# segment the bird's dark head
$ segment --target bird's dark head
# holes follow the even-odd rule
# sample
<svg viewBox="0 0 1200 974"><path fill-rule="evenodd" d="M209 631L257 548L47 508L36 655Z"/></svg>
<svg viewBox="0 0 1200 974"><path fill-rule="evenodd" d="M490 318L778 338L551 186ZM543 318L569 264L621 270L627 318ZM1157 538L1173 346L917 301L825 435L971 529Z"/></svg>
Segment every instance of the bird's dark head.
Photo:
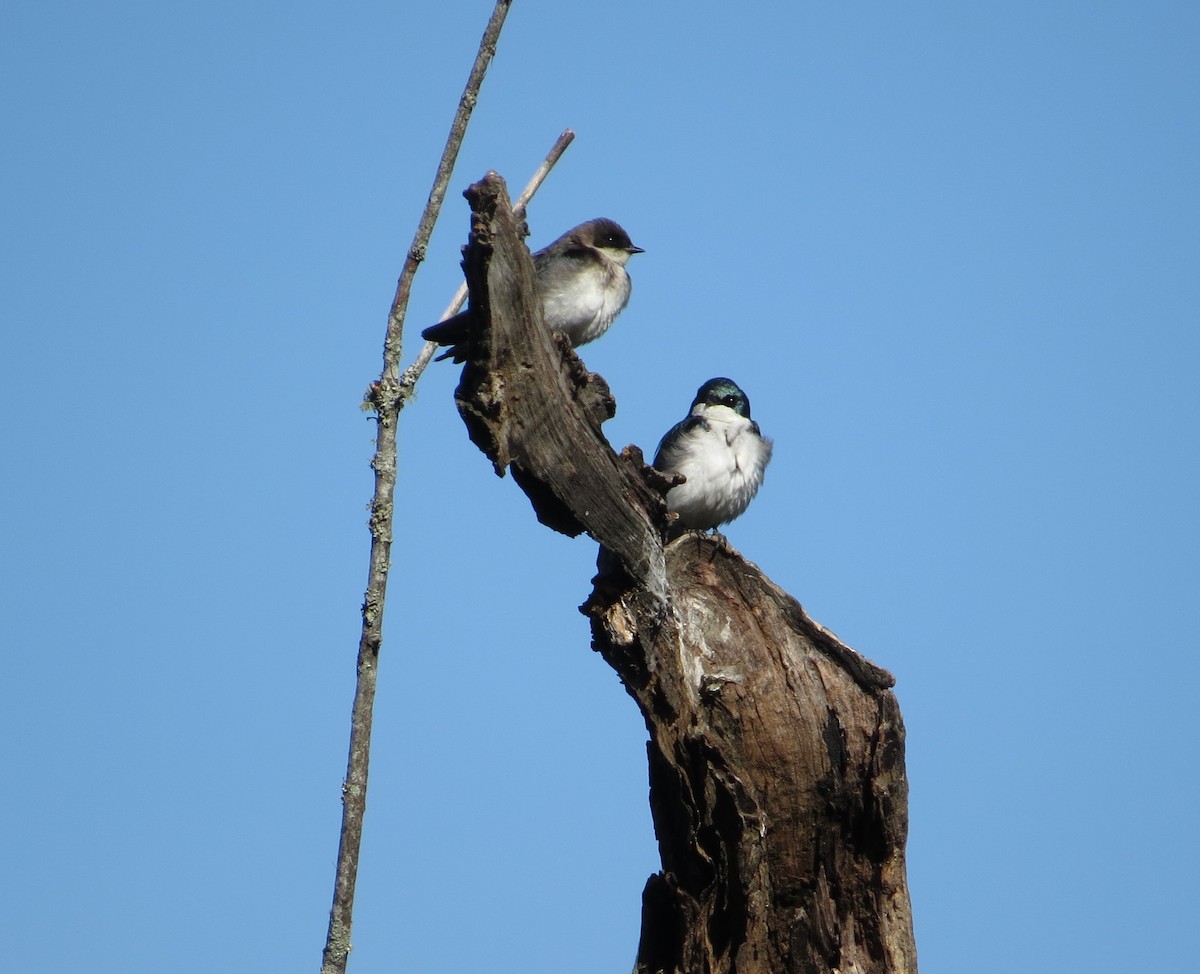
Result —
<svg viewBox="0 0 1200 974"><path fill-rule="evenodd" d="M622 264L631 255L644 252L643 248L634 245L626 231L614 221L606 218L598 218L583 224L577 229L578 234L587 243L599 249L618 252L621 256Z"/></svg>
<svg viewBox="0 0 1200 974"><path fill-rule="evenodd" d="M699 389L693 404L693 412L698 407L725 406L747 419L751 418L750 404L748 398L738 385L730 379L721 377L708 380Z"/></svg>

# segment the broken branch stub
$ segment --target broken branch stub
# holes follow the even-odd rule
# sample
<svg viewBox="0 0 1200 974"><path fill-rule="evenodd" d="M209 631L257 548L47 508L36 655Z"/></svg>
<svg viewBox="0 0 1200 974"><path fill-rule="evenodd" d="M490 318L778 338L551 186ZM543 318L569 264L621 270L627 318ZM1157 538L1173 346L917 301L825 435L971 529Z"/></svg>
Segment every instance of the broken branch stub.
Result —
<svg viewBox="0 0 1200 974"><path fill-rule="evenodd" d="M492 461L498 476L508 468L529 498L540 521L571 537L585 531L611 551L632 578L646 579L666 599L661 540L666 514L661 492L650 486L656 476L637 453L615 454L601 431L601 424L615 413L615 404L604 378L589 372L561 336L551 336L544 327L530 253L520 237L502 177L491 172L465 192L472 208L472 232L464 263L470 295L471 320L468 357L455 398L472 440Z"/></svg>

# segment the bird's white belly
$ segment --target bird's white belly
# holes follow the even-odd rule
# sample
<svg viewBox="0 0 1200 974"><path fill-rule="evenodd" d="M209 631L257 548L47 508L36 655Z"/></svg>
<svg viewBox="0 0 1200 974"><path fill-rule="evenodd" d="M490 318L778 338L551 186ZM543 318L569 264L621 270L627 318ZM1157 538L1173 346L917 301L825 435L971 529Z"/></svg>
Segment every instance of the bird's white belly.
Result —
<svg viewBox="0 0 1200 974"><path fill-rule="evenodd" d="M744 511L760 487L768 453L759 439L746 430L715 423L711 428L694 430L674 469L687 477L687 481L671 490L667 496L668 509L678 513L683 524L690 527L713 527L734 519Z"/></svg>
<svg viewBox="0 0 1200 974"><path fill-rule="evenodd" d="M628 277L621 268L611 269L597 266L580 275L570 288L543 291L543 317L550 328L567 334L573 346L578 346L594 340L604 333L628 301L631 289Z"/></svg>

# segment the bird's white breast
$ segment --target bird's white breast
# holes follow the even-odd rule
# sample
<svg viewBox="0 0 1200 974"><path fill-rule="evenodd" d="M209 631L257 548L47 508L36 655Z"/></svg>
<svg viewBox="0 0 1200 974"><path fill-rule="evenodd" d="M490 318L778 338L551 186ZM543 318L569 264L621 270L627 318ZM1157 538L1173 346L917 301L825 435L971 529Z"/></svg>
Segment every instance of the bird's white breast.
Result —
<svg viewBox="0 0 1200 974"><path fill-rule="evenodd" d="M757 434L754 424L727 406L708 406L698 414L704 422L685 433L671 450L665 466L687 477L687 481L667 492L668 509L677 512L683 525L689 527L710 528L734 519L742 514L759 489L771 452L771 443Z"/></svg>
<svg viewBox="0 0 1200 974"><path fill-rule="evenodd" d="M545 287L542 292L544 320L551 329L566 332L573 346L583 345L601 336L629 301L631 290L630 279L623 267L615 261L606 259L601 262L590 262L575 275L567 287Z"/></svg>

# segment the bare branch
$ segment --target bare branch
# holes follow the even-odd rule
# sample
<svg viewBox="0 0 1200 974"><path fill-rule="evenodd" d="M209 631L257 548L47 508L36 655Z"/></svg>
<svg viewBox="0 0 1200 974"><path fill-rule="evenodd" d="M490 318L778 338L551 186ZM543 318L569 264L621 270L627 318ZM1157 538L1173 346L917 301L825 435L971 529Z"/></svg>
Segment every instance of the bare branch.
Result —
<svg viewBox="0 0 1200 974"><path fill-rule="evenodd" d="M476 103L483 78L494 54L499 35L512 0L497 0L491 18L482 38L478 52L452 124L450 133L426 205L402 270L388 320L384 352L384 379L396 379L401 356L403 323L414 275L424 256L442 204L471 113Z"/></svg>
<svg viewBox="0 0 1200 974"><path fill-rule="evenodd" d="M362 612L362 627L357 658L357 679L353 705L347 772L342 791L343 811L332 906L322 964L322 974L344 974L349 954L353 905L365 809L374 700L392 534L394 493L396 478L396 426L399 410L397 393L404 318L415 272L423 257L443 200L468 123L512 0L497 0L459 103L432 188L399 279L387 322L381 378L369 394L377 417L377 440L374 460L375 486L370 518L371 543L368 582Z"/></svg>
<svg viewBox="0 0 1200 974"><path fill-rule="evenodd" d="M553 167L574 139L575 133L570 129L566 129L560 136L516 201L513 208L514 215L519 219L525 216L527 206ZM464 280L464 294L466 285Z"/></svg>

